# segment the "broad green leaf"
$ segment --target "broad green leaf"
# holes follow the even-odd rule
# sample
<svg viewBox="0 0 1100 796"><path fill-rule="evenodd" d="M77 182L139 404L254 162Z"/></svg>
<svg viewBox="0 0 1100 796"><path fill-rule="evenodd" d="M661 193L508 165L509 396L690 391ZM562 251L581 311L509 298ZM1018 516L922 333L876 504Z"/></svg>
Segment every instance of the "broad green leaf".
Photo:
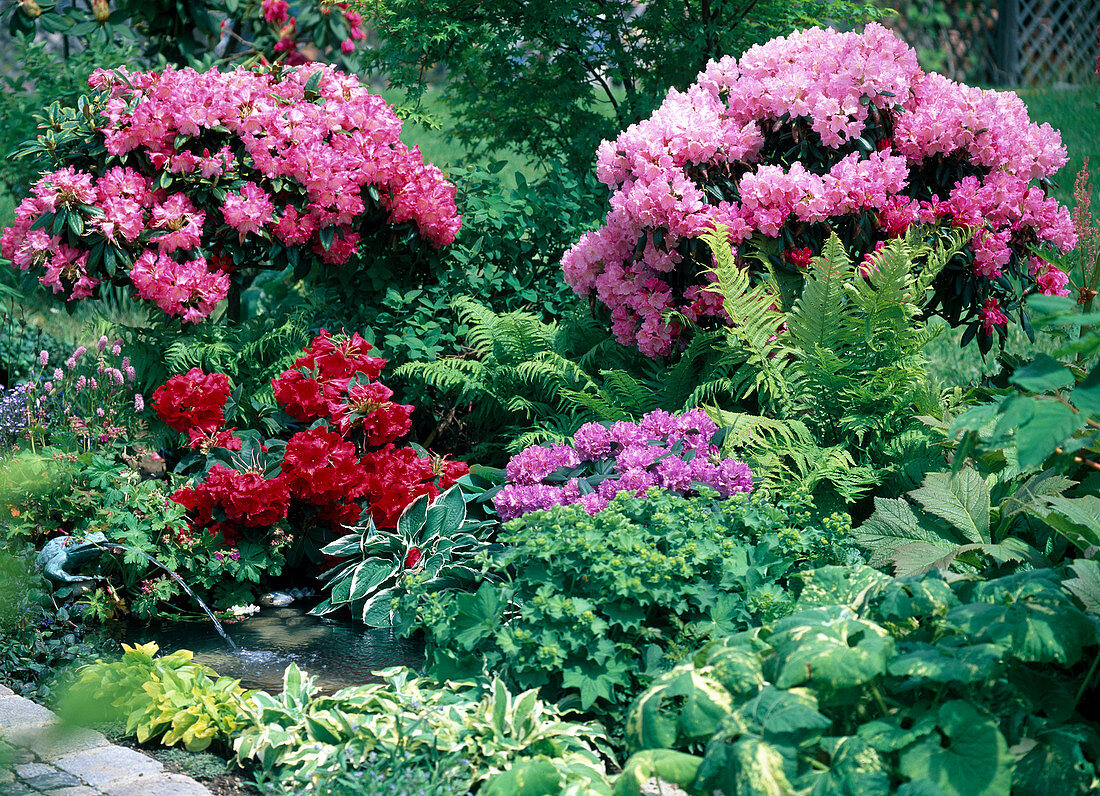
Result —
<svg viewBox="0 0 1100 796"><path fill-rule="evenodd" d="M488 796L557 796L561 791L561 777L555 765L545 757L519 760L507 770L489 780L480 792Z"/></svg>
<svg viewBox="0 0 1100 796"><path fill-rule="evenodd" d="M1051 392L1071 386L1075 381L1073 374L1062 362L1045 353L1038 353L1032 362L1025 366L1017 369L1010 378L1009 381L1031 392L1040 393Z"/></svg>
<svg viewBox="0 0 1100 796"><path fill-rule="evenodd" d="M940 548L946 554L957 541L944 539L936 529L916 515L908 503L903 500L875 497L875 511L866 522L852 530L852 537L860 547L865 548L871 552L871 566L881 566L893 560L894 552L903 545L920 542ZM898 575L911 574L898 571Z"/></svg>
<svg viewBox="0 0 1100 796"><path fill-rule="evenodd" d="M884 673L887 661L894 652L894 640L885 629L869 621L860 619L847 607L834 606L799 612L776 623L773 635L767 640L776 652L769 665L774 673L771 679L781 689L806 683L837 689L860 685Z"/></svg>
<svg viewBox="0 0 1100 796"><path fill-rule="evenodd" d="M1066 537L1083 550L1089 547L1100 545L1100 498L1092 495L1076 498L1070 498L1060 495L1044 497L1041 506L1030 507L1031 512L1042 518L1047 524Z"/></svg>
<svg viewBox="0 0 1100 796"><path fill-rule="evenodd" d="M949 608L959 603L958 599L950 587L942 577L933 575L924 575L895 579L884 587L875 600L876 617L891 622L898 622L914 618L922 619L945 615Z"/></svg>
<svg viewBox="0 0 1100 796"><path fill-rule="evenodd" d="M950 701L940 706L937 712L937 732L901 752L898 770L913 781L928 781L939 787L948 796L1003 796L1011 791L1013 761L1004 738L995 722L966 702Z"/></svg>
<svg viewBox="0 0 1100 796"><path fill-rule="evenodd" d="M855 794L862 796L888 796L890 792L890 774L880 754L862 739L857 737L839 738L831 750L831 758L828 769L815 778L811 796L851 796Z"/></svg>
<svg viewBox="0 0 1100 796"><path fill-rule="evenodd" d="M853 566L826 566L803 573L799 576L802 586L796 605L796 610L801 610L831 605L846 605L858 611L872 593L890 583L892 579L871 567L860 565Z"/></svg>
<svg viewBox="0 0 1100 796"><path fill-rule="evenodd" d="M1003 654L1025 662L1054 663L1072 665L1080 659L1083 647L1096 643L1095 630L1085 614L1070 604L1056 605L1027 599L1010 604L975 603L954 607L948 614L945 621L972 642L993 644L1000 648Z"/></svg>
<svg viewBox="0 0 1100 796"><path fill-rule="evenodd" d="M491 635L496 631L504 605L497 585L483 582L476 593L460 593L455 597L456 615L454 620L456 641L464 650L472 650L481 639Z"/></svg>
<svg viewBox="0 0 1100 796"><path fill-rule="evenodd" d="M642 749L674 748L686 743L706 741L716 732L723 719L732 709L730 694L715 680L707 676L688 663L677 667L661 677L641 695L632 707L626 724L626 735L634 747Z"/></svg>
<svg viewBox="0 0 1100 796"><path fill-rule="evenodd" d="M777 747L753 738L743 737L732 744L712 744L708 749L695 783L696 791L709 794L714 791L741 796L792 796L795 792L785 770L783 752Z"/></svg>
<svg viewBox="0 0 1100 796"><path fill-rule="evenodd" d="M703 672L713 678L732 695L740 697L750 696L758 691L765 683L759 653L746 646L728 643L711 647L707 652Z"/></svg>
<svg viewBox="0 0 1100 796"><path fill-rule="evenodd" d="M796 748L803 748L811 746L820 740L822 733L832 725L832 721L818 711L818 702L811 690L798 688L783 690L768 684L755 697L737 709L737 716L741 725L751 728L771 744Z"/></svg>
<svg viewBox="0 0 1100 796"><path fill-rule="evenodd" d="M906 711L892 714L882 719L872 721L860 726L857 731L857 735L878 751L885 753L894 752L906 747L934 732L937 720L933 714L921 713L915 717Z"/></svg>
<svg viewBox="0 0 1100 796"><path fill-rule="evenodd" d="M990 679L997 674L1002 655L1000 649L992 644L952 646L944 642L933 644L921 642L908 642L899 645L899 654L888 663L888 674L897 677L913 677L940 683L956 682L963 683L975 683Z"/></svg>
<svg viewBox="0 0 1100 796"><path fill-rule="evenodd" d="M386 561L368 560L357 566L351 579L348 601L354 603L364 599L374 590L391 576L400 571L400 564L395 565L394 562Z"/></svg>
<svg viewBox="0 0 1100 796"><path fill-rule="evenodd" d="M405 540L415 539L424 525L430 500L429 496L425 494L418 497L407 506L399 517L396 526L396 533Z"/></svg>
<svg viewBox="0 0 1100 796"><path fill-rule="evenodd" d="M1100 417L1100 365L1095 365L1092 370L1067 396L1068 400L1078 409L1087 416Z"/></svg>
<svg viewBox="0 0 1100 796"><path fill-rule="evenodd" d="M1080 559L1075 561L1070 565L1070 569L1076 577L1063 581L1063 587L1077 597L1088 613L1093 614L1100 614L1100 563L1093 559Z"/></svg>
<svg viewBox="0 0 1100 796"><path fill-rule="evenodd" d="M885 672L894 648L892 635L876 624L859 618L847 607L834 606L801 611L776 623L768 642L776 652L769 664L772 682L783 689L806 683L833 688L846 688L863 684Z"/></svg>
<svg viewBox="0 0 1100 796"><path fill-rule="evenodd" d="M614 796L639 796L643 785L655 778L684 787L690 787L696 779L702 759L692 755L666 749L649 749L634 754L628 759L615 783Z"/></svg>
<svg viewBox="0 0 1100 796"><path fill-rule="evenodd" d="M1080 724L1053 728L1039 734L1037 738L1024 740L1030 742L1030 747L1016 763L1013 778L1014 791L1032 796L1084 796L1096 791L1095 769L1092 759L1100 740L1092 729Z"/></svg>
<svg viewBox="0 0 1100 796"><path fill-rule="evenodd" d="M1032 416L1016 428L1016 448L1020 467L1024 470L1038 469L1049 456L1084 424L1085 418L1071 408L1053 400L1036 400Z"/></svg>
<svg viewBox="0 0 1100 796"><path fill-rule="evenodd" d="M910 493L911 497L918 501L927 512L945 520L961 532L966 541L977 544L989 543L990 501L989 489L984 479L973 468L965 468L954 475L947 473L929 473L920 488Z"/></svg>

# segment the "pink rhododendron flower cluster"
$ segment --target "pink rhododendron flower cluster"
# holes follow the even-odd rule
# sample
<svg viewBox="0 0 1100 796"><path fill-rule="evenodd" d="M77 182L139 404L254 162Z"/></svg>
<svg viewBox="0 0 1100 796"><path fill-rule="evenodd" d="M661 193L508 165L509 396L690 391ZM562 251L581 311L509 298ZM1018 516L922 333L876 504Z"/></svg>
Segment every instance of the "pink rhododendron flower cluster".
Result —
<svg viewBox="0 0 1100 796"><path fill-rule="evenodd" d="M532 446L515 455L506 466L506 483L494 496L494 505L503 520L554 506L581 503L591 515L601 511L622 490L641 496L652 486L685 494L694 491L699 483L717 490L722 497L752 491L752 473L744 462L721 458L719 447L713 440L718 427L703 410L696 409L678 416L659 410L647 414L639 422L617 422L612 424L588 423L579 428L570 445Z"/></svg>
<svg viewBox="0 0 1100 796"><path fill-rule="evenodd" d="M17 209L15 223L0 237L0 254L20 269L39 272L41 282L71 301L91 296L102 281L130 282L139 296L156 304L165 313L193 323L208 316L228 293L236 266L279 268L313 254L331 266L347 264L357 252L362 234L377 232L379 223L408 226L433 248L451 243L461 224L454 201L455 189L440 172L397 139L402 125L389 105L350 77L323 65L278 72L241 69L200 73L188 69L141 73L97 71L88 82L101 93L91 145L101 141L107 153L95 167L66 165L43 175ZM267 11L278 17L281 5L264 3Z"/></svg>
<svg viewBox="0 0 1100 796"><path fill-rule="evenodd" d="M1067 162L1058 132L1030 122L1025 105L1014 94L970 88L920 69L914 52L885 28L872 22L862 33L812 29L750 48L739 60L729 57L710 63L687 92L672 91L655 114L599 148L597 177L613 191L604 226L583 236L562 260L566 279L579 295L596 297L610 309L615 336L653 357L670 353L680 329L664 318L673 309L694 321L723 318L720 302L698 301L710 255L697 239L704 231L723 224L742 253L752 237L781 239L772 265L795 272L820 250L830 228L840 233L852 256L860 258L917 223L965 226L978 230L968 250L941 275L933 306L953 323L981 323L987 297L1014 310L1023 298L994 281L1010 270L1036 291L1065 294L1065 281L1052 266L1037 272L1027 265L1031 248L1044 244L1065 252L1075 245L1075 233L1067 210L1030 182L1053 174ZM973 296L963 307L960 294Z"/></svg>

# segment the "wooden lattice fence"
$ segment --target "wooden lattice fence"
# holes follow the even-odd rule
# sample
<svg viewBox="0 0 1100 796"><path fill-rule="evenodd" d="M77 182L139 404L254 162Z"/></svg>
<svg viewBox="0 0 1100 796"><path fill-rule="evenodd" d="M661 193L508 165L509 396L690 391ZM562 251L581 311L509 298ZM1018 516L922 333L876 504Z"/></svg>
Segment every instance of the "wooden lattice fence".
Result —
<svg viewBox="0 0 1100 796"><path fill-rule="evenodd" d="M1082 83L1094 76L1097 53L1097 27L1100 23L1100 0L1007 0L1001 4L1005 9L1006 36L1001 81L1013 85L1040 85L1052 83ZM1010 38L1014 32L1017 38L1014 43Z"/></svg>
<svg viewBox="0 0 1100 796"><path fill-rule="evenodd" d="M905 0L891 4L899 13L891 23L905 39L917 49L923 65L961 82L986 85L1027 86L1086 83L1096 80L1094 72L1098 54L1097 27L1100 23L1100 0Z"/></svg>

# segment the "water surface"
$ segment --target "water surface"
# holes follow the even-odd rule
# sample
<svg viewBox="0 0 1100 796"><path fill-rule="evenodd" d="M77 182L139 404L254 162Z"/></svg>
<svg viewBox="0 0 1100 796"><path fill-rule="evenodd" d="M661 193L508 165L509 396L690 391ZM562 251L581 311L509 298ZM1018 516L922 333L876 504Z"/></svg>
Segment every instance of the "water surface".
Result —
<svg viewBox="0 0 1100 796"><path fill-rule="evenodd" d="M239 622L225 624L225 630L239 648L236 652L229 649L209 622L179 622L132 625L125 634L129 643L156 642L164 654L187 648L195 653L195 660L210 667L220 674L241 680L242 687L281 692L284 668L294 661L300 669L316 676L323 692L332 692L347 686L380 681L373 671L396 665L419 666L424 660L422 643L398 638L392 630L372 628L308 615L302 607L263 608L259 613Z"/></svg>

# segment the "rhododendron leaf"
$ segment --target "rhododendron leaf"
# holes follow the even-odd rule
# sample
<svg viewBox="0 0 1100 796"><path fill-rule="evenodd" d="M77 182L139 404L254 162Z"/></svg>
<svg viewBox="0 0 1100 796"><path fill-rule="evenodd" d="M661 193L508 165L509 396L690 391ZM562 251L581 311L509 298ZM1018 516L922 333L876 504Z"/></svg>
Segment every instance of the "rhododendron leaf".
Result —
<svg viewBox="0 0 1100 796"><path fill-rule="evenodd" d="M309 94L316 93L322 77L324 73L322 69L316 69L307 81L303 89L303 94Z"/></svg>

